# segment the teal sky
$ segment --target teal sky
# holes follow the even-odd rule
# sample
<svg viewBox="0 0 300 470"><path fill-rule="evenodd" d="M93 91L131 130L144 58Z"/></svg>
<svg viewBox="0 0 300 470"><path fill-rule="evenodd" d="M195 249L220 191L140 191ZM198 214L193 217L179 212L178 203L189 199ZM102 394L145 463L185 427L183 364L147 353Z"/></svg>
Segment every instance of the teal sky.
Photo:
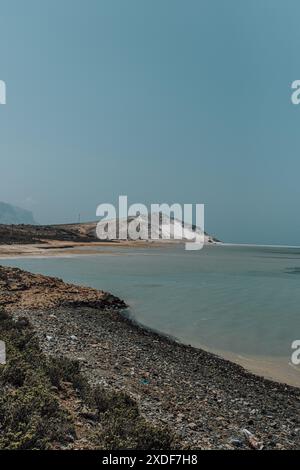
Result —
<svg viewBox="0 0 300 470"><path fill-rule="evenodd" d="M0 199L32 210L39 223L73 222L81 212L83 220L95 219L96 206L103 202L116 202L119 194L127 194L130 202L153 203L157 202L206 203L206 230L229 242L273 243L300 245L299 203L300 197L300 106L291 105L291 82L300 78L300 2L296 0L87 0L2 0L0 6L0 78L7 83L7 106L0 106L0 154L1 158Z"/></svg>

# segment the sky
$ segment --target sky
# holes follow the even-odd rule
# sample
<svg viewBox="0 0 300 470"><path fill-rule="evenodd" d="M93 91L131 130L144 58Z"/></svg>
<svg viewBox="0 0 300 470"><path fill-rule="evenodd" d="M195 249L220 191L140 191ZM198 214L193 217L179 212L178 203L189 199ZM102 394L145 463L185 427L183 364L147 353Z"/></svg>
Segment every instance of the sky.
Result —
<svg viewBox="0 0 300 470"><path fill-rule="evenodd" d="M117 204L118 195L127 195L130 203L205 203L205 229L226 242L300 245L299 197L300 193L300 106L291 104L291 83L300 78L300 4L298 0L90 0L0 0L0 77L7 85L7 105L0 105L0 200L32 210L38 223L60 223L77 221L79 212L82 220L96 220L96 207L101 203Z"/></svg>

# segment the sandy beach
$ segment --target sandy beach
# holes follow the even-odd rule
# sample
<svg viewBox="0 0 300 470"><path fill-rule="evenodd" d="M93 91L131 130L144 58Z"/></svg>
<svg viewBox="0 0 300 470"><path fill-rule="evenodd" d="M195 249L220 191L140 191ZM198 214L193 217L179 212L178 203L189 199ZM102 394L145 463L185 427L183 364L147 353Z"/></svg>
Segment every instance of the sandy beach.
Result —
<svg viewBox="0 0 300 470"><path fill-rule="evenodd" d="M48 240L43 243L17 244L6 244L0 245L0 259L7 258L34 257L57 256L63 256L83 254L99 255L102 251L98 248L106 248L105 253L108 253L107 248L109 247L113 248L120 247L120 248L127 247L153 248L168 244L172 244L172 242L155 242L155 243L140 241L129 241L107 242L74 242L54 240Z"/></svg>

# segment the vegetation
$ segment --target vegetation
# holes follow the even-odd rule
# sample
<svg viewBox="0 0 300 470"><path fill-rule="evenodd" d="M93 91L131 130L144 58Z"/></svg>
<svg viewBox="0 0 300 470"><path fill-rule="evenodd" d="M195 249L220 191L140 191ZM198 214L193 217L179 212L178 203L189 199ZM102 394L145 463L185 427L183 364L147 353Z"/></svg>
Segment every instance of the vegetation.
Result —
<svg viewBox="0 0 300 470"><path fill-rule="evenodd" d="M169 449L175 446L174 438L167 429L156 427L150 424L141 416L136 402L129 396L120 392L111 392L99 386L91 387L81 373L78 362L63 358L48 357L42 353L37 339L28 321L24 318L14 321L5 312L0 312L0 338L6 343L7 359L6 365L0 365L0 449L42 449L65 448L81 448L84 440L84 448L105 449Z"/></svg>

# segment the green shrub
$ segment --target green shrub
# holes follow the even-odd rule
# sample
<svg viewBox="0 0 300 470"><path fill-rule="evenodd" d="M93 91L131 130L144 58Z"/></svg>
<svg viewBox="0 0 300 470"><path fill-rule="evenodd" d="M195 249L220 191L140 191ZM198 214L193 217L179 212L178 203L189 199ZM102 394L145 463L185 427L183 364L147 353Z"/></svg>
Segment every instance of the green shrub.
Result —
<svg viewBox="0 0 300 470"><path fill-rule="evenodd" d="M41 351L30 327L23 321L15 322L4 313L0 311L0 338L6 342L7 361L5 365L0 366L0 449L47 449L55 442L65 442L65 436L75 434L73 423L69 415L59 404L58 398L51 388L51 382L47 373L48 361Z"/></svg>

